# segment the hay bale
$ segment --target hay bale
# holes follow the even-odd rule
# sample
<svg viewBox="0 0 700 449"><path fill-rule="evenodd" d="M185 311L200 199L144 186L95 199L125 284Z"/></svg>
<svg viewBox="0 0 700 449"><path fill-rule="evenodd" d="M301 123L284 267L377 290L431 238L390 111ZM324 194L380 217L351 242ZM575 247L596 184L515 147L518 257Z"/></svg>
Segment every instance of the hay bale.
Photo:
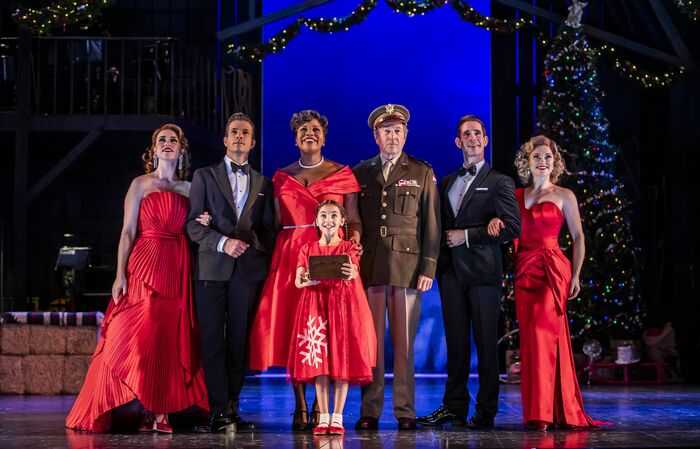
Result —
<svg viewBox="0 0 700 449"><path fill-rule="evenodd" d="M62 392L68 394L78 394L83 384L89 366L92 359L92 355L69 355L64 357L63 372L63 383Z"/></svg>
<svg viewBox="0 0 700 449"><path fill-rule="evenodd" d="M0 325L0 353L2 354L21 355L29 353L29 326L21 324L7 324L3 325Z"/></svg>
<svg viewBox="0 0 700 449"><path fill-rule="evenodd" d="M63 386L63 369L65 356L61 355L26 355L23 361L23 373L26 393L31 394L51 395L60 393Z"/></svg>
<svg viewBox="0 0 700 449"><path fill-rule="evenodd" d="M66 340L67 328L62 326L42 325L29 325L30 330L29 335L29 354L35 354L39 355L50 354L66 354Z"/></svg>
<svg viewBox="0 0 700 449"><path fill-rule="evenodd" d="M0 355L0 394L25 394L25 389L22 364L23 366L23 357L14 355Z"/></svg>
<svg viewBox="0 0 700 449"><path fill-rule="evenodd" d="M91 355L94 353L97 343L97 327L89 326L81 326L77 327L70 327L66 328L66 354L73 355Z"/></svg>

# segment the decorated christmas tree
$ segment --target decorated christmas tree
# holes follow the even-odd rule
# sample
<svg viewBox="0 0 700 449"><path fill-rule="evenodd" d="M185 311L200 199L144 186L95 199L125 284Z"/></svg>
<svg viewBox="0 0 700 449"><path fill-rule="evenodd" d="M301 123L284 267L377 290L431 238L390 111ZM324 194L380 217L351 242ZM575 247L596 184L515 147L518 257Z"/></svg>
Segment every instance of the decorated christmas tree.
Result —
<svg viewBox="0 0 700 449"><path fill-rule="evenodd" d="M603 94L599 87L596 69L597 57L596 51L590 48L579 23L584 4L575 1L570 8L569 18L558 30L544 62L544 87L538 107L538 131L554 139L563 153L568 173L560 180L560 184L574 192L578 200L586 241L586 256L581 275L581 292L578 297L569 301L567 308L572 339L595 339L605 343L609 338L638 338L644 323L644 312L639 296L638 274L640 270L639 251L633 241L630 219L631 214L630 203L625 199L623 184L616 175L618 148L609 141L608 123L602 112L600 101ZM513 330L515 323L514 305L509 300L504 304L506 315L506 331ZM571 245L571 239L564 225L559 243L566 251ZM507 279L507 296L512 296L512 279Z"/></svg>

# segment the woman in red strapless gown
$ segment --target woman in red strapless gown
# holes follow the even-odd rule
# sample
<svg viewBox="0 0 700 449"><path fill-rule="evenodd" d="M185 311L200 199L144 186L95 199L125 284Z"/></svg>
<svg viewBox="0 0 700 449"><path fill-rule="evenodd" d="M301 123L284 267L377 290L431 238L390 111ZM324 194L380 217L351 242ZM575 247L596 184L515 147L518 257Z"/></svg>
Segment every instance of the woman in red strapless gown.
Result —
<svg viewBox="0 0 700 449"><path fill-rule="evenodd" d="M249 367L254 370L265 370L271 367L286 367L292 335L293 321L301 293L294 284L299 251L304 244L319 240L314 226L316 206L324 200L331 199L343 204L347 211L351 241L358 242L360 225L357 204L357 193L361 188L349 167L324 159L321 153L327 131L328 120L315 111L302 111L292 116L291 125L301 156L299 160L276 172L273 178L276 222L282 229L277 238L270 268L263 290L250 335ZM309 426L308 412L303 385L294 389L296 402L293 426L293 430L304 430ZM317 416L312 416L312 425L316 422Z"/></svg>
<svg viewBox="0 0 700 449"><path fill-rule="evenodd" d="M580 291L579 276L584 258L585 246L577 200L572 191L554 184L565 170L562 157L555 143L545 136L537 136L524 143L514 162L526 188L515 190L520 207L522 225L520 237L516 240L515 287L516 313L520 329L521 385L523 413L526 426L538 430L546 430L552 426L577 427L597 426L603 423L591 419L585 412L576 374L566 311L567 300L576 297ZM566 258L559 246L558 239L561 228L565 220L573 241L573 263ZM496 227L493 221L488 227L491 234Z"/></svg>
<svg viewBox="0 0 700 449"><path fill-rule="evenodd" d="M111 410L135 399L148 411L140 429L172 433L166 414L197 406L208 411L207 396L199 352L198 331L194 315L191 287L191 260L184 228L190 183L184 180L188 166L187 140L179 126L167 124L156 130L152 137L152 146L145 156L147 173L136 178L132 183L125 199L125 218L119 245L117 275L112 290L113 299L109 304L101 329L101 335L83 386L66 420L66 427L99 432L110 430Z"/></svg>

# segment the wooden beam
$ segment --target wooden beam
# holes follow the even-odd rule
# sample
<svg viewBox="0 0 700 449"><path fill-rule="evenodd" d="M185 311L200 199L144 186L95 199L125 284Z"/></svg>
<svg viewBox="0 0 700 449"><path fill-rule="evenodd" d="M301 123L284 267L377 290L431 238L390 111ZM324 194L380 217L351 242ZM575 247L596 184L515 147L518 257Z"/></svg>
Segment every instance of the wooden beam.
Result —
<svg viewBox="0 0 700 449"><path fill-rule="evenodd" d="M65 156L39 181L32 188L27 195L27 202L30 203L35 199L57 178L88 148L99 138L102 133L102 129L93 129Z"/></svg>
<svg viewBox="0 0 700 449"><path fill-rule="evenodd" d="M222 41L231 37L248 32L268 24L322 5L334 0L306 0L261 17L238 24L221 30L216 33L217 39Z"/></svg>
<svg viewBox="0 0 700 449"><path fill-rule="evenodd" d="M692 57L690 53L667 11L660 0L649 0L650 5L654 11L666 34L679 57L684 60L692 60Z"/></svg>
<svg viewBox="0 0 700 449"><path fill-rule="evenodd" d="M28 310L27 290L28 284L28 197L27 193L28 177L28 164L29 138L28 119L31 113L31 81L32 77L31 60L31 37L28 31L22 27L18 27L18 41L16 71L16 91L17 98L15 140L14 173L13 235L11 240L12 250L12 262L10 274L12 281L13 310Z"/></svg>
<svg viewBox="0 0 700 449"><path fill-rule="evenodd" d="M135 114L131 115L31 115L27 122L29 132L89 132L94 129L100 128L104 131L152 131L166 123L184 123L186 127L191 123L178 117L157 115L140 115ZM10 112L0 112L0 132L14 132L17 125L16 113Z"/></svg>
<svg viewBox="0 0 700 449"><path fill-rule="evenodd" d="M585 34L602 41L611 43L616 45L678 67L682 66L686 68L695 68L695 63L689 56L686 58L672 55L656 49L636 42L592 26L583 24L582 28ZM533 5L522 0L493 0L497 2L557 23L562 23L567 19L560 15Z"/></svg>

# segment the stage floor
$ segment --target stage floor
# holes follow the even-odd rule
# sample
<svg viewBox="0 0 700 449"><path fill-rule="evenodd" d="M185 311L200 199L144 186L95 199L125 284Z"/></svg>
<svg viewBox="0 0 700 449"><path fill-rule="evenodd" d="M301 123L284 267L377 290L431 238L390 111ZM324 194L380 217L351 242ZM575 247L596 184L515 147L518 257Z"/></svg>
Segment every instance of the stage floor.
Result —
<svg viewBox="0 0 700 449"><path fill-rule="evenodd" d="M523 429L519 385L502 385L499 412L494 431L472 431L457 427L421 429L415 432L398 432L391 411L390 380L379 432L356 432L353 428L359 413L359 388L351 388L345 414L347 433L344 437L330 437L314 438L311 434L293 433L289 430L293 400L291 390L282 378L254 378L248 379L242 395L241 415L259 425L255 433L217 434L196 434L184 431L170 435L146 434L136 432L116 434L91 434L64 429L65 418L74 400L75 396L0 396L0 448L81 448L100 449L123 448L250 448L265 447L301 449L312 448L341 449L503 447L698 447L700 443L700 386L681 385L629 387L596 386L584 388L583 395L587 410L593 418L614 422L602 428L584 431L555 430L544 433ZM444 378L418 378L416 389L418 414L428 413L440 404L443 391ZM476 393L477 384L470 382L470 392Z"/></svg>

